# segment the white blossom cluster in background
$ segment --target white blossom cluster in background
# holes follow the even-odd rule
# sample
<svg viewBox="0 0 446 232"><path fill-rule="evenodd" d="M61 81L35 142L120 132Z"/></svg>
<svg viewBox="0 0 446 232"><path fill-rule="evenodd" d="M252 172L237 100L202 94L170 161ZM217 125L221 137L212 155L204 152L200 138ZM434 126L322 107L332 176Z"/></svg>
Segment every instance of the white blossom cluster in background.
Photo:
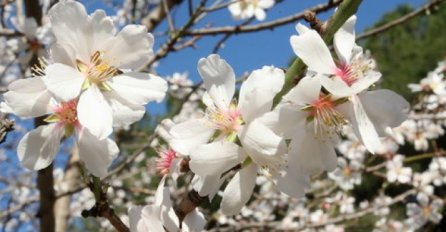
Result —
<svg viewBox="0 0 446 232"><path fill-rule="evenodd" d="M394 91L377 88L382 75L371 55L356 43L356 15L352 15L333 36L333 53L317 31L299 23L295 26L297 33L289 38L290 48L308 68L295 86L282 93L287 84L284 70L271 65L261 65L238 80L232 66L219 54L210 54L196 61L200 82L195 84L188 72L173 71L170 76L163 77L142 71L154 59L154 36L138 23L151 19L146 13L162 5L161 1L125 1L115 16L107 16L104 10L97 10L90 14L80 2L66 0L57 3L49 9L40 27L33 18L11 17L12 26L21 36L2 42L0 70L5 73L1 83L6 86L0 108L1 112L17 116L17 121L41 117L45 123L22 127L17 124L15 141L8 144L16 154L16 160L9 160L1 149L0 160L4 165L18 161L28 170L19 173L5 169L14 179L0 178L6 187L0 201L8 204L0 215L6 231L36 228L39 197L35 180L36 172L54 164L54 189L58 204L65 204L71 217L68 222L73 228L115 230L108 220L83 221L82 215L98 203L98 191L105 191L107 202L131 232L160 231L270 231L274 230L329 231L370 228L374 231L420 231L443 220L446 185L446 154L435 142L443 137L446 121L446 60L419 83L408 85L415 95L412 106ZM266 19L266 12L277 2L273 0L238 0L225 3L233 19ZM164 104L173 111L164 117L148 118L156 122L152 129L143 128L148 102L160 102L166 99ZM182 198L191 194L200 198L202 204L183 215L178 214ZM31 69L26 66L38 58L38 64ZM11 14L11 9L4 7L2 14Z"/></svg>

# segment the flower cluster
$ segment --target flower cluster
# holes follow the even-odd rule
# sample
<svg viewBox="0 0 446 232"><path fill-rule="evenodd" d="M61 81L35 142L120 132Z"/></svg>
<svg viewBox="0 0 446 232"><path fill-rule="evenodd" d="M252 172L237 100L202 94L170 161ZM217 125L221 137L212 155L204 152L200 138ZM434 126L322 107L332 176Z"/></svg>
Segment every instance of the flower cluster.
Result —
<svg viewBox="0 0 446 232"><path fill-rule="evenodd" d="M164 97L167 87L166 81L154 75L136 71L152 54L153 37L145 31L144 27L136 25L128 25L118 33L110 18L106 16L104 11L98 10L88 16L83 5L74 1L65 1L54 5L48 14L50 19L55 41L50 47L51 61L41 61L40 66L35 69L36 76L15 81L8 86L9 91L4 94L4 109L23 118L46 116L44 120L48 124L40 126L25 135L19 143L17 151L20 160L25 167L35 170L43 169L52 162L59 149L60 141L74 134L81 159L92 174L99 177L104 177L112 161L119 152L117 145L109 137L115 127L126 126L142 118L145 112L144 105L152 100L161 101ZM25 24L31 26L35 24Z"/></svg>
<svg viewBox="0 0 446 232"><path fill-rule="evenodd" d="M291 37L291 45L295 52L308 66L307 75L283 97L281 102L274 108L273 99L283 87L285 75L282 70L269 66L253 71L241 85L238 100L234 99L235 87L235 76L231 66L217 55L211 55L198 61L198 70L203 80L205 91L202 101L207 108L201 118L190 119L170 127L167 140L173 150L190 158L189 167L195 175L194 187L201 196L208 196L211 201L224 182L230 180L223 191L220 208L223 214L230 215L238 214L251 197L259 173L276 184L279 190L291 196L302 197L309 186L310 176L321 172L334 170L338 164L335 149L343 130L350 127L359 144L363 144L370 153L381 153L383 146L380 137L386 136L386 128L399 126L407 117L408 103L400 96L389 90L367 91L369 87L378 81L381 75L375 68L375 62L355 44L354 33L355 16L353 15L335 35L335 45L338 61L333 59L328 48L317 32L300 24L296 27L300 35ZM346 190L361 182L361 177L354 174L362 169L361 160L351 161L349 165L345 159L339 158L346 179L357 178L342 185ZM342 197L349 205L343 206L342 211L352 212L352 198ZM407 178L399 177L401 182L407 182ZM333 174L333 179L343 180Z"/></svg>
<svg viewBox="0 0 446 232"><path fill-rule="evenodd" d="M195 207L184 215L179 215L171 196L173 187L185 192L191 189L204 199L221 199L219 213L215 215L215 224L229 226L239 222L283 222L276 228L310 231L343 231L343 225L335 224L347 218L355 219L373 213L375 231L401 230L412 231L440 221L443 203L433 190L445 185L446 160L439 151L412 157L404 154L400 147L406 140L414 144L416 150L429 150L429 141L443 134L445 97L446 93L444 80L445 62L418 84L409 85L414 92L420 92L417 103L409 114L408 102L392 91L374 88L381 77L374 60L355 41L355 16L350 17L334 36L334 53L330 50L319 33L301 24L296 25L297 35L291 36L290 43L294 52L307 66L306 72L287 93L282 93L285 83L285 70L267 65L248 74L238 89L235 71L222 57L213 54L199 60L197 69L203 84L193 85L187 74L176 73L165 80L155 75L139 71L152 56L153 36L141 25L128 25L117 31L112 19L99 10L89 15L80 3L68 0L55 4L48 13L54 42L50 45L39 38L37 26L30 20L16 26L30 41L49 47L50 58L34 68L35 76L14 81L8 87L0 110L25 118L43 117L44 124L25 134L18 144L17 154L24 167L38 171L51 164L59 150L61 141L73 137L77 145L80 159L91 174L101 178L106 177L111 164L120 151L117 144L111 139L114 128L126 127L142 118L147 102L163 100L167 92L173 99L184 100L179 114L171 119L165 119L156 128L149 146L159 153L148 173L142 173L136 166L148 167L147 156L137 156L125 171L131 179L138 174L140 180L109 180L110 192L118 197L109 201L129 209L127 218L132 231L201 231L206 223L204 215ZM275 5L273 0L241 0L228 3L231 12L236 19L265 18L265 10ZM141 191L144 197L151 194L146 188L149 184L158 186L152 197L146 198L146 206L135 206L128 202L126 196ZM84 190L74 197L80 201L76 210L93 201ZM407 219L389 219L393 207L400 207L399 212L407 212ZM365 182L371 178L378 191L364 194ZM389 195L388 186L403 186L406 192ZM430 161L420 168L412 166L410 162L428 157ZM68 189L63 184L56 187L58 194ZM161 181L153 177L156 171L163 176ZM38 49L30 42L25 50ZM252 195L258 195L254 201L250 201ZM182 175L185 170L192 173Z"/></svg>

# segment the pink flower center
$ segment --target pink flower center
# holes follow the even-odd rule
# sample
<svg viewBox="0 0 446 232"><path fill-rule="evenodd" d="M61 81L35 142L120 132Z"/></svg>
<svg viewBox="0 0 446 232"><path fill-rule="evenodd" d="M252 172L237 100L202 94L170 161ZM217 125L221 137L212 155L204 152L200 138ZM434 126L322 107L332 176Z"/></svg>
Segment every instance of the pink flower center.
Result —
<svg viewBox="0 0 446 232"><path fill-rule="evenodd" d="M174 150L170 149L167 149L159 151L159 156L160 156L156 161L156 167L157 171L163 175L164 175L168 174L171 168L173 162L176 157L177 159L177 154Z"/></svg>
<svg viewBox="0 0 446 232"><path fill-rule="evenodd" d="M55 110L54 115L60 120L58 121L62 123L65 125L77 125L78 123L77 110L77 100L72 100L68 102L63 102L59 104Z"/></svg>
<svg viewBox="0 0 446 232"><path fill-rule="evenodd" d="M231 103L231 104L228 109L220 109L210 110L208 116L211 122L213 127L221 132L226 135L233 133L231 132L236 132L240 129L243 122L240 111L234 103Z"/></svg>
<svg viewBox="0 0 446 232"><path fill-rule="evenodd" d="M327 95L321 94L321 96L310 104L302 108L303 111L308 111L309 115L307 118L307 121L314 121L315 132L318 133L320 132L325 133L335 131L340 131L342 126L345 124L345 119L342 114L335 109L335 106L343 102L345 99L341 99L333 101L331 98L331 95Z"/></svg>
<svg viewBox="0 0 446 232"><path fill-rule="evenodd" d="M336 69L335 72L336 76L340 77L348 86L352 86L358 79L358 74L352 66L345 64L344 64L340 66L342 67Z"/></svg>

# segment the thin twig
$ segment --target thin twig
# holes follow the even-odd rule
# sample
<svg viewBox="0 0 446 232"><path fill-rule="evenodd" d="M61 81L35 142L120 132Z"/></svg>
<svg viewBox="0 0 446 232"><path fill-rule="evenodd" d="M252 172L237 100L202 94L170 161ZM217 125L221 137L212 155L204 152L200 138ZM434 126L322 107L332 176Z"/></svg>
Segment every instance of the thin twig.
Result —
<svg viewBox="0 0 446 232"><path fill-rule="evenodd" d="M186 31L185 34L189 36L196 35L207 35L228 34L237 33L235 34L256 32L264 30L271 30L277 27L285 25L303 19L308 10L315 13L319 13L324 12L333 8L340 4L344 0L334 0L324 4L319 4L309 9L290 16L286 17L276 20L258 24L254 25L248 25L240 27L238 26L229 26L214 28L209 28L199 29L191 31Z"/></svg>

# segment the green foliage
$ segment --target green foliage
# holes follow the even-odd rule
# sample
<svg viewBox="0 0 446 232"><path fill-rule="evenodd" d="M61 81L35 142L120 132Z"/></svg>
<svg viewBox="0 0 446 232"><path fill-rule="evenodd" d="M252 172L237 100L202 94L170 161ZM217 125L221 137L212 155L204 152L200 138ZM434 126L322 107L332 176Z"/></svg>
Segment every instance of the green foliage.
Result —
<svg viewBox="0 0 446 232"><path fill-rule="evenodd" d="M426 76L426 73L435 68L437 63L446 56L446 29L446 5L444 4L439 6L438 10L430 14L419 16L405 23L364 41L363 46L372 52L373 57L377 60L378 66L383 75L382 87L394 90L399 93L408 98L410 95L410 91L407 86L410 83L417 82L421 79ZM375 28L396 19L414 10L409 5L402 5L395 10L383 16L383 18L375 24Z"/></svg>

